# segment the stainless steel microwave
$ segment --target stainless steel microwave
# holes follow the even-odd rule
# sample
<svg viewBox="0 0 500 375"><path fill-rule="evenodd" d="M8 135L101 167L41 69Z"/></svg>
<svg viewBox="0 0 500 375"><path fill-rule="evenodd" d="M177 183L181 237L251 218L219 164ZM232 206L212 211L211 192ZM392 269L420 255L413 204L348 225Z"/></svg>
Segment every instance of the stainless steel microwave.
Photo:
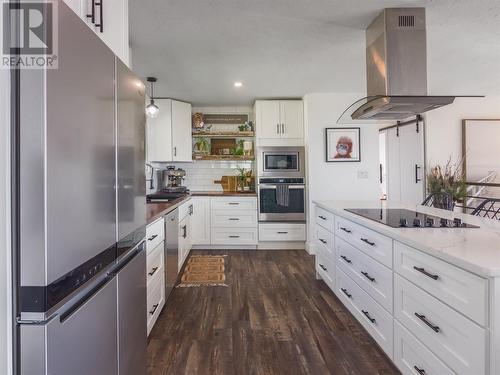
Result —
<svg viewBox="0 0 500 375"><path fill-rule="evenodd" d="M278 177L301 178L305 177L305 162L304 147L275 146L277 147L261 147L258 151L258 177Z"/></svg>

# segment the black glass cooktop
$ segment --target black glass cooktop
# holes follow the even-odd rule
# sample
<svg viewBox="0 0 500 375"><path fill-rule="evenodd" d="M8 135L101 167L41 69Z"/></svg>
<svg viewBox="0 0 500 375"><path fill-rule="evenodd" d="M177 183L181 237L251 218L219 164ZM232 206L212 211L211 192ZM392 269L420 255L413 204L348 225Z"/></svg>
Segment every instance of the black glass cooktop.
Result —
<svg viewBox="0 0 500 375"><path fill-rule="evenodd" d="M425 214L405 209L344 209L347 211L352 213L378 222L394 228L403 228L407 227L416 228L436 228L440 227L445 228L480 228L477 226L465 223L459 218L449 219L440 217L438 216Z"/></svg>

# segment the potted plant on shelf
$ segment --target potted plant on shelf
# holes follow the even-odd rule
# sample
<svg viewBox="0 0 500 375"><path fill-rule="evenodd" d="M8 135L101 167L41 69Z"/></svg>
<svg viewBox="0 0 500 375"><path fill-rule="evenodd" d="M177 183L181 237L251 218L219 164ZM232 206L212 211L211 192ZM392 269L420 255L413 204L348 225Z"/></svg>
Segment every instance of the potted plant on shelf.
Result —
<svg viewBox="0 0 500 375"><path fill-rule="evenodd" d="M435 207L447 209L453 209L454 204L457 202L463 202L467 195L467 186L465 182L463 170L463 158L457 163L452 163L451 157L444 166L437 165L433 167L427 177L427 187L428 193L434 195L435 197L433 204ZM445 196L451 196L453 202L447 202ZM442 199L438 197L444 197Z"/></svg>
<svg viewBox="0 0 500 375"><path fill-rule="evenodd" d="M252 178L252 171L251 169L247 170L244 168L237 168L238 172L238 185L237 190L242 191L249 191L250 189L250 185Z"/></svg>
<svg viewBox="0 0 500 375"><path fill-rule="evenodd" d="M202 137L198 139L195 145L197 153L203 154L204 155L208 155L210 152L210 143L208 139L204 137Z"/></svg>

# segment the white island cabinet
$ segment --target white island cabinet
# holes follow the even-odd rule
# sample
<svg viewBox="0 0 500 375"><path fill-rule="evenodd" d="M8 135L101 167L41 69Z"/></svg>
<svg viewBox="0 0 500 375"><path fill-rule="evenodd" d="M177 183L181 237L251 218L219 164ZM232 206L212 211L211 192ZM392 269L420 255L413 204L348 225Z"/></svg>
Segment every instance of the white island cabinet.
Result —
<svg viewBox="0 0 500 375"><path fill-rule="evenodd" d="M500 374L500 225L495 221L421 206L375 202L348 202L320 201L315 203L314 233L317 277L322 278L347 308L359 321L403 374ZM451 219L459 217L464 222L480 226L477 228L393 228L345 210L349 208L401 208Z"/></svg>

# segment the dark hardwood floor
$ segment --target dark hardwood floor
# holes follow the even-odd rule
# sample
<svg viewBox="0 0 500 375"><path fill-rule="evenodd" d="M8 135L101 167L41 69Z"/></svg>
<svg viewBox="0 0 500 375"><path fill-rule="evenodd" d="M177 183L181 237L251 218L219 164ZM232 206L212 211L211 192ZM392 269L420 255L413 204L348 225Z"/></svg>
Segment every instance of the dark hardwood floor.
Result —
<svg viewBox="0 0 500 375"><path fill-rule="evenodd" d="M192 254L227 254L226 263L227 287L207 287L175 288L150 335L148 347L148 374L180 375L185 374L233 374L237 375L254 374L312 374L399 374L397 370L372 339L322 281L315 280L314 258L303 251L193 251Z"/></svg>

